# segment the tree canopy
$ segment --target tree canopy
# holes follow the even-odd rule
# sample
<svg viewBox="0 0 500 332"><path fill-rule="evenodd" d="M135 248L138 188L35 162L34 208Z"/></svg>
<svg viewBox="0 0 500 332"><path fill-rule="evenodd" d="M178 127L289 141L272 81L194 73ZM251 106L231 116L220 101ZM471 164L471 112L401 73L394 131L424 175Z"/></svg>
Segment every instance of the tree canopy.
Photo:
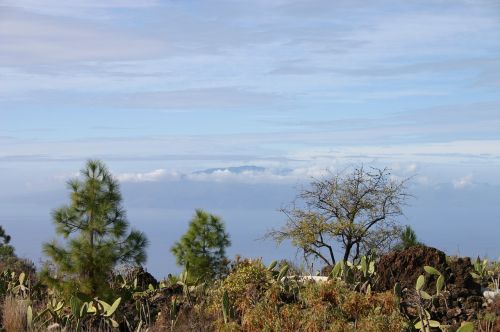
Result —
<svg viewBox="0 0 500 332"><path fill-rule="evenodd" d="M376 247L384 247L400 233L395 222L395 217L402 215L402 207L409 195L406 191L406 184L409 179L399 179L392 176L389 169L366 168L362 165L353 169L335 172L322 179L314 179L308 188L301 189L296 199L290 206L280 209L287 217L286 223L282 228L270 231L268 235L279 243L285 240L291 240L294 245L303 250L305 257L318 258L328 265L334 265L339 251L343 260L359 257L360 253Z"/></svg>
<svg viewBox="0 0 500 332"><path fill-rule="evenodd" d="M46 269L43 275L45 280L56 288L66 292L78 292L92 296L105 296L107 289L107 282L116 265L123 263L141 264L146 261L146 254L145 249L148 243L144 234L135 230L128 231L129 224L126 218L125 211L121 204L122 199L118 183L112 176L104 164L100 161L90 160L81 171L81 176L68 182L70 193L70 203L53 211L53 222L56 228L56 233L64 238L65 244L61 245L55 241L44 244L43 251L49 257L52 269Z"/></svg>
<svg viewBox="0 0 500 332"><path fill-rule="evenodd" d="M209 279L221 275L224 271L227 261L225 254L225 250L230 244L229 235L226 233L224 224L221 219L200 209L197 209L195 215L190 222L188 230L182 237L171 249L172 253L176 256L177 264L188 268L190 278L197 279Z"/></svg>

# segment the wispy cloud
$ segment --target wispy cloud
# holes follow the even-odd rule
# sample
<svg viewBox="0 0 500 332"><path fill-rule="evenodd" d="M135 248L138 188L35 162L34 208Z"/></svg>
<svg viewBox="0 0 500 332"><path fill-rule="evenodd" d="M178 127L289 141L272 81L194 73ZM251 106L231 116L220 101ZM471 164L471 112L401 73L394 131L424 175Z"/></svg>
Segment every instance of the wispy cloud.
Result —
<svg viewBox="0 0 500 332"><path fill-rule="evenodd" d="M499 71L499 8L494 1L432 1L396 3L383 0L376 3L288 0L241 2L109 1L9 0L2 2L0 14L0 116L0 132L13 138L0 141L0 161L6 165L67 162L66 169L90 157L101 158L131 171L124 180L167 179L170 173L154 175L145 170L174 170L184 174L204 168L251 164L266 167L266 172L246 174L246 178L273 179L294 177L275 170L290 169L307 176L325 168L356 161L383 161L387 164L418 165L418 171L426 171L426 165L499 165L500 97L493 74ZM222 171L214 175L198 175L200 182L206 178L223 180L237 178L235 174ZM454 173L447 181L461 176Z"/></svg>
<svg viewBox="0 0 500 332"><path fill-rule="evenodd" d="M1 7L0 16L0 40L4 46L9 45L3 48L0 57L0 65L7 66L23 67L25 71L37 66L58 65L70 62L75 64L86 61L115 61L139 58L143 59L159 53L165 47L165 43L160 40L131 30L114 28L113 26L85 20L59 18L55 16L37 14L7 7Z"/></svg>
<svg viewBox="0 0 500 332"><path fill-rule="evenodd" d="M137 93L116 95L108 95L104 97L96 97L98 103L100 99L104 99L102 104L114 107L128 108L153 109L199 109L203 110L218 109L233 109L253 107L257 106L264 107L270 107L278 101L280 97L271 93L257 92L251 91L236 87L215 87L213 88L204 88L180 90Z"/></svg>
<svg viewBox="0 0 500 332"><path fill-rule="evenodd" d="M468 187L470 187L473 183L473 179L472 175L466 175L466 176L453 180L453 185L455 189L462 189Z"/></svg>

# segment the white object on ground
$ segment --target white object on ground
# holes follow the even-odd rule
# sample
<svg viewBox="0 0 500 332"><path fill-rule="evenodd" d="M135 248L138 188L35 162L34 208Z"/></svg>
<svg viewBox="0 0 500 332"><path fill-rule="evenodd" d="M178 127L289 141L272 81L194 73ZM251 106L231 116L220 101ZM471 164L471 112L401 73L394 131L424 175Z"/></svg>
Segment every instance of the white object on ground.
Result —
<svg viewBox="0 0 500 332"><path fill-rule="evenodd" d="M295 280L299 282L313 281L314 282L326 282L328 279L328 277L324 276L287 276L289 277L284 277L280 280L283 281L288 279L289 280Z"/></svg>
<svg viewBox="0 0 500 332"><path fill-rule="evenodd" d="M485 291L484 290L483 295L486 299L490 299L493 300L496 296L500 296L500 290L495 290L497 291Z"/></svg>

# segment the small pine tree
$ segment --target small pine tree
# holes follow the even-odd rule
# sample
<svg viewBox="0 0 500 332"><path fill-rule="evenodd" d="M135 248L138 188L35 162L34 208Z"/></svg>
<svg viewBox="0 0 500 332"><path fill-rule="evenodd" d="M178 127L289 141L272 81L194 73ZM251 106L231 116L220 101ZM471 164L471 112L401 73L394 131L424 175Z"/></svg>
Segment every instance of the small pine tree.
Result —
<svg viewBox="0 0 500 332"><path fill-rule="evenodd" d="M411 227L411 226L407 225L400 235L400 242L396 244L397 245L393 248L396 250L401 250L406 249L412 246L418 245L422 245L422 244L419 240L418 242L417 236L415 232Z"/></svg>
<svg viewBox="0 0 500 332"><path fill-rule="evenodd" d="M189 276L191 280L204 280L219 277L223 274L227 263L227 259L225 255L225 250L230 244L229 236L225 231L224 224L221 219L200 209L197 209L195 215L191 221L188 230L176 244L171 249L172 253L176 256L177 264L188 269Z"/></svg>
<svg viewBox="0 0 500 332"><path fill-rule="evenodd" d="M9 243L10 243L11 237L7 234L2 226L0 226L0 260L3 261L7 259L15 256L14 249Z"/></svg>
<svg viewBox="0 0 500 332"><path fill-rule="evenodd" d="M90 160L81 172L81 179L75 179L68 182L71 192L69 204L53 211L53 221L56 227L56 233L60 235L65 239L66 245L60 245L55 241L44 244L43 251L50 259L51 268L46 268L41 275L47 284L61 291L66 295L81 293L93 297L97 296L106 298L109 290L109 279L116 265L122 263L131 263L140 264L146 261L145 249L147 245L147 240L144 234L135 230L128 232L128 223L126 219L125 212L121 205L122 198L119 189L119 185L102 162Z"/></svg>
<svg viewBox="0 0 500 332"><path fill-rule="evenodd" d="M23 272L27 275L29 279L33 280L35 275L36 271L35 265L29 260L17 257L15 252L15 248L10 244L11 236L7 234L3 227L0 225L0 273L7 271L14 272L18 274Z"/></svg>

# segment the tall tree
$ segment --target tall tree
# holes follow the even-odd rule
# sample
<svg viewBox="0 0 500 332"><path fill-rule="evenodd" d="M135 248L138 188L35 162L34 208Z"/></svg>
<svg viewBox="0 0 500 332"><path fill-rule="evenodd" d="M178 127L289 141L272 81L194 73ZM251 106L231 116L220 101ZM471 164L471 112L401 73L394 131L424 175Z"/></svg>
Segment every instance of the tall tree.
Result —
<svg viewBox="0 0 500 332"><path fill-rule="evenodd" d="M334 173L323 179L314 180L309 187L300 191L296 201L282 211L287 217L287 222L281 229L270 231L268 235L279 243L285 240L291 240L293 244L302 249L306 258L310 257L318 258L328 265L333 265L336 261L336 254L340 253L341 260L356 259L362 251L368 251L372 245L384 246L395 238L399 232L395 231L395 217L402 215L402 206L408 196L406 189L406 183L408 179L400 179L392 177L388 169L365 168L361 165L349 171L342 171Z"/></svg>
<svg viewBox="0 0 500 332"><path fill-rule="evenodd" d="M225 231L225 226L221 219L198 208L190 223L188 230L176 244L171 249L172 253L176 256L177 264L185 267L189 266L188 271L191 279L208 279L220 276L223 272L226 265L227 259L225 255L225 250L230 244L229 236Z"/></svg>
<svg viewBox="0 0 500 332"><path fill-rule="evenodd" d="M44 244L43 251L50 259L54 269L45 269L43 276L47 283L63 291L67 294L79 292L93 297L98 296L105 297L108 290L108 282L114 268L117 264L126 263L140 264L146 261L145 249L148 243L144 234L136 230L128 231L129 224L125 215L125 211L121 205L122 198L120 192L118 183L112 176L104 164L100 161L90 160L81 171L81 177L68 181L70 192L70 203L53 211L53 219L56 229L56 233L63 237L67 244L61 245L54 241Z"/></svg>

